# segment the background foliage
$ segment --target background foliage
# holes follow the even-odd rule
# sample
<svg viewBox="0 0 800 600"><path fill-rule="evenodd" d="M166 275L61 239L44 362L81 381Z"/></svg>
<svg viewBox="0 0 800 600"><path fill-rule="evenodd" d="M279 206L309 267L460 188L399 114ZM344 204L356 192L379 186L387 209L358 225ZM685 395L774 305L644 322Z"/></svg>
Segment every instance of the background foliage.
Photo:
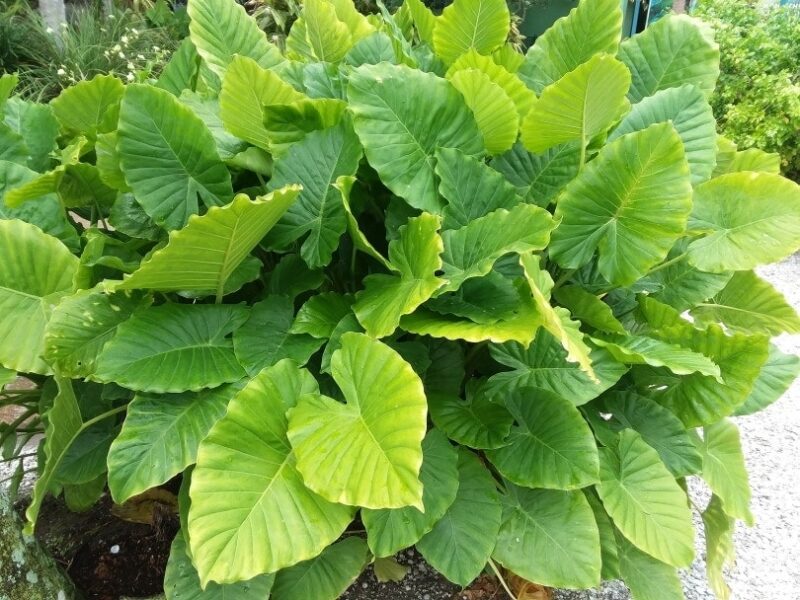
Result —
<svg viewBox="0 0 800 600"><path fill-rule="evenodd" d="M743 149L753 147L780 154L782 171L796 180L800 179L800 44L800 12L796 7L775 5L753 0L699 0L695 14L713 24L721 53L721 73L717 88L711 102L722 132L734 141Z"/></svg>

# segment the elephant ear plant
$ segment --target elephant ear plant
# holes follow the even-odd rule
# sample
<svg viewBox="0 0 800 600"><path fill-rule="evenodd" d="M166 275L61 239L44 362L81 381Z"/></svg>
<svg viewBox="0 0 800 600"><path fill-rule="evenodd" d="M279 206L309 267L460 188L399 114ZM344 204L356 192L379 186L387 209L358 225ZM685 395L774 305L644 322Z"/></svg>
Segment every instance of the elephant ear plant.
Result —
<svg viewBox="0 0 800 600"><path fill-rule="evenodd" d="M708 99L718 75L718 50L705 25L686 16L671 16L621 44L620 0L584 0L523 55L506 43L511 16L503 0L457 0L436 17L418 0L409 0L394 14L360 15L348 0L308 0L280 50L232 0L189 0L190 33L156 82L126 85L109 75L78 83L45 106L11 96L14 76L3 77L0 179L0 363L40 384L46 434L28 519L32 530L45 494L62 494L73 508L88 508L107 488L117 504L180 476L180 531L173 545L165 583L167 599L335 600L369 562L413 546L447 579L466 586L488 566L548 586L585 589L621 577L639 600L683 597L676 569L692 564L696 541L685 478L697 475L713 492L702 512L709 580L720 599L729 596L721 571L731 558L734 521L752 524L750 492L734 415L753 414L777 399L798 373L798 360L770 344L771 336L800 330L800 320L787 301L753 270L800 249L800 187L778 175L771 157L758 151L737 152L717 133Z"/></svg>

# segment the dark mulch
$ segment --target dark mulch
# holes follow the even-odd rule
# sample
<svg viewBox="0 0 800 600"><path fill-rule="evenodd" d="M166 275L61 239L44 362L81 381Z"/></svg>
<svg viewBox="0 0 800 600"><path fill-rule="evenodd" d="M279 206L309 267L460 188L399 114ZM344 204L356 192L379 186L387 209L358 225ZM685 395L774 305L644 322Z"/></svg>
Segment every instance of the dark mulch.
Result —
<svg viewBox="0 0 800 600"><path fill-rule="evenodd" d="M88 512L75 514L69 511L61 500L48 499L43 506L37 525L37 537L68 573L87 600L118 600L123 597L149 597L162 593L164 573L172 540L180 525L175 515L158 515L155 524L134 523L119 518L111 513L112 504L107 494ZM371 565L342 596L340 600L507 600L506 596L491 577L482 577L466 590L452 584L440 575L415 550L406 550L397 556L398 562L410 568L402 582L378 583Z"/></svg>
<svg viewBox="0 0 800 600"><path fill-rule="evenodd" d="M164 573L172 539L179 529L178 518L158 518L156 525L129 522L111 515L111 501L106 495L102 501L88 512L79 514L72 513L59 501L50 500L44 506L37 525L37 537L68 573L87 600L118 600L122 597L149 597L162 592Z"/></svg>

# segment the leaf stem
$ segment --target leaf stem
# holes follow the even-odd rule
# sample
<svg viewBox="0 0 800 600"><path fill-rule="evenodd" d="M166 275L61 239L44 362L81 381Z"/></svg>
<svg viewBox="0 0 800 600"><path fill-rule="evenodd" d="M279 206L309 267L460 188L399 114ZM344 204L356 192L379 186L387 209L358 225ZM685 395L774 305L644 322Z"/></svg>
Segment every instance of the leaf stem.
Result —
<svg viewBox="0 0 800 600"><path fill-rule="evenodd" d="M688 253L685 252L677 256L658 265L647 273L650 275L661 270L670 266L680 261L686 257Z"/></svg>
<svg viewBox="0 0 800 600"><path fill-rule="evenodd" d="M491 557L487 560L490 566L499 580L502 586L511 599L512 600L517 600L515 595L511 590L493 559Z"/></svg>
<svg viewBox="0 0 800 600"><path fill-rule="evenodd" d="M553 289L554 290L558 289L575 273L576 269L568 269L558 278L554 284Z"/></svg>

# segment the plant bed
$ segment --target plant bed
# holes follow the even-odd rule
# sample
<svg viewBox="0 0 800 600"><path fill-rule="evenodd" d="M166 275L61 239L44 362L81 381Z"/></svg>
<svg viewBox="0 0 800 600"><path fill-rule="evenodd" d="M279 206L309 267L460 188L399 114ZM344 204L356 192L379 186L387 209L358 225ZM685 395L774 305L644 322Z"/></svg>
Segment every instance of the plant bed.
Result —
<svg viewBox="0 0 800 600"><path fill-rule="evenodd" d="M335 600L370 566L385 570L397 554L412 548L458 590L488 572L541 586L586 589L621 577L637 600L681 596L677 570L693 562L696 538L684 479L699 475L714 495L703 511L709 582L721 597L727 593L722 568L731 558L734 522L752 523L749 485L734 415L751 414L774 402L796 377L800 361L771 345L771 337L800 330L800 318L782 295L753 271L800 249L800 187L780 176L774 158L759 150L738 151L718 134L708 100L719 73L719 52L707 25L684 15L666 17L640 35L620 43L622 17L619 0L586 0L544 34L525 55L508 42L511 18L504 0L457 0L437 17L416 0L392 14L360 15L348 0L307 0L280 49L233 0L189 0L190 34L156 80L130 84L102 75L68 88L46 106L11 96L16 77L0 79L3 147L0 234L0 357L3 382L23 373L38 384L34 391L3 391L2 404L23 403L45 435L25 529L34 532L44 498L60 495L72 510L89 510L106 492L122 508L172 481L170 509L139 545L151 585L170 544L163 582L167 600L203 600L225 595L244 600ZM81 577L109 583L118 560L105 554L110 532L80 546ZM5 428L0 446L13 457L31 432Z"/></svg>

